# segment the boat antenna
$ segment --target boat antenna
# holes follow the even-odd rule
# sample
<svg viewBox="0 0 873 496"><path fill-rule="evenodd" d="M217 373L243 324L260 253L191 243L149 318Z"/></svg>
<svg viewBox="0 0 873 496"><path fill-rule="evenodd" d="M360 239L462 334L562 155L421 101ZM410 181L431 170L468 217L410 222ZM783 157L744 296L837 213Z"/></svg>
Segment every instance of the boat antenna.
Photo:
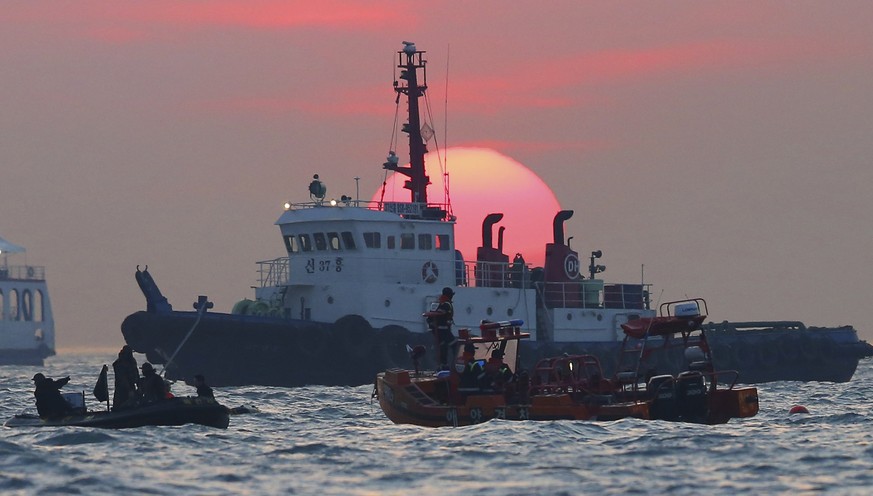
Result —
<svg viewBox="0 0 873 496"><path fill-rule="evenodd" d="M446 66L445 75L444 116L444 125L443 129L444 139L444 147L448 147L447 131L448 127L448 103L449 81L450 53L450 44L447 44ZM453 215L450 197L449 178L447 158L446 154L444 165L443 182L445 200L448 212L451 217ZM439 147L436 148L439 152Z"/></svg>
<svg viewBox="0 0 873 496"><path fill-rule="evenodd" d="M411 202L427 205L427 187L429 180L426 174L424 158L426 151L426 145L422 136L421 116L419 109L419 99L426 94L427 87L425 51L419 51L413 42L403 41L404 48L398 52L398 62L397 67L401 69L399 77L395 80L394 88L399 100L401 93L407 97L408 107L408 121L402 127L401 131L408 134L409 140L410 166L406 167L399 167L391 158L382 166L387 170L402 173L410 178L405 183L404 188L411 190Z"/></svg>

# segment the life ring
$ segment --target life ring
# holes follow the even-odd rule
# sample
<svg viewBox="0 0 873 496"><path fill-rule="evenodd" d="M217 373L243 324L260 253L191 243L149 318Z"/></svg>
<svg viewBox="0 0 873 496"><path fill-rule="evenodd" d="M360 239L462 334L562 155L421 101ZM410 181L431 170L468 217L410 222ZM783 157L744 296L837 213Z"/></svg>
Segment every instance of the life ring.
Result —
<svg viewBox="0 0 873 496"><path fill-rule="evenodd" d="M421 274L422 274L422 278L426 283L430 284L434 283L438 279L439 271L438 267L436 263L432 261L428 261L423 264Z"/></svg>

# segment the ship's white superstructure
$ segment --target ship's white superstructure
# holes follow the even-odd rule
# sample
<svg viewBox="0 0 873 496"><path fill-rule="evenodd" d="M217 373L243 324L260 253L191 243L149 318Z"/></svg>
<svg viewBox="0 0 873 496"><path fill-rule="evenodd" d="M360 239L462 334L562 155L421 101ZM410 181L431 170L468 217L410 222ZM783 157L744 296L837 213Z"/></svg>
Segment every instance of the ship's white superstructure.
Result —
<svg viewBox="0 0 873 496"><path fill-rule="evenodd" d="M54 320L45 277L45 267L27 264L24 248L0 238L0 364L25 364L42 365L44 358L55 354Z"/></svg>

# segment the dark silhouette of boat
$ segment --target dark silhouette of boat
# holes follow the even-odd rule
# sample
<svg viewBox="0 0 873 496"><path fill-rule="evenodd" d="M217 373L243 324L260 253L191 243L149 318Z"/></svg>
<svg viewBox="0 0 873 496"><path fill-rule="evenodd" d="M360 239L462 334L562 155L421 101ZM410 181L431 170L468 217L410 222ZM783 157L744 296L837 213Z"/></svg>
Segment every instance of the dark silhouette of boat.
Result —
<svg viewBox="0 0 873 496"><path fill-rule="evenodd" d="M70 426L114 429L133 428L147 426L177 426L187 424L196 424L223 429L227 429L231 411L211 398L199 397L175 397L163 401L137 406L109 411L85 411L57 418L42 418L34 414L17 414L4 424L8 427L51 427Z"/></svg>

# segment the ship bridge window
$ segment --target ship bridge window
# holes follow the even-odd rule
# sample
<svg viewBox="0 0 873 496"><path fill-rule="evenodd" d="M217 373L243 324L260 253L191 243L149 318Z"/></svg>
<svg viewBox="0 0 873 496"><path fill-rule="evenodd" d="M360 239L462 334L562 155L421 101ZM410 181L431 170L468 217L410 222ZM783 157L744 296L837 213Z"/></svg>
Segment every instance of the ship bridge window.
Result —
<svg viewBox="0 0 873 496"><path fill-rule="evenodd" d="M331 250L340 250L340 242L339 233L334 232L327 233L328 244Z"/></svg>
<svg viewBox="0 0 873 496"><path fill-rule="evenodd" d="M396 246L395 245L395 236L387 236L386 245L387 243L387 249L393 250Z"/></svg>
<svg viewBox="0 0 873 496"><path fill-rule="evenodd" d="M439 234L435 236L436 248L438 250L444 251L445 250L449 250L449 236L445 234Z"/></svg>
<svg viewBox="0 0 873 496"><path fill-rule="evenodd" d="M323 251L327 249L327 241L324 233L319 232L313 234L314 242L315 246L318 251Z"/></svg>
<svg viewBox="0 0 873 496"><path fill-rule="evenodd" d="M413 233L403 233L400 237L400 248L403 250L409 250L415 248L415 237Z"/></svg>
<svg viewBox="0 0 873 496"><path fill-rule="evenodd" d="M296 253L300 251L300 243L295 235L288 235L284 237L286 248L289 253Z"/></svg>
<svg viewBox="0 0 873 496"><path fill-rule="evenodd" d="M356 245L354 237L352 233L348 231L343 231L341 235L344 247L349 250L356 250Z"/></svg>
<svg viewBox="0 0 873 496"><path fill-rule="evenodd" d="M381 248L381 233L377 232L364 232L364 239L366 247L373 249Z"/></svg>
<svg viewBox="0 0 873 496"><path fill-rule="evenodd" d="M312 251L313 247L312 246L311 240L308 234L300 234L298 238L299 239L301 251L306 252Z"/></svg>
<svg viewBox="0 0 873 496"><path fill-rule="evenodd" d="M433 237L429 234L418 234L418 248L421 250L433 250Z"/></svg>

